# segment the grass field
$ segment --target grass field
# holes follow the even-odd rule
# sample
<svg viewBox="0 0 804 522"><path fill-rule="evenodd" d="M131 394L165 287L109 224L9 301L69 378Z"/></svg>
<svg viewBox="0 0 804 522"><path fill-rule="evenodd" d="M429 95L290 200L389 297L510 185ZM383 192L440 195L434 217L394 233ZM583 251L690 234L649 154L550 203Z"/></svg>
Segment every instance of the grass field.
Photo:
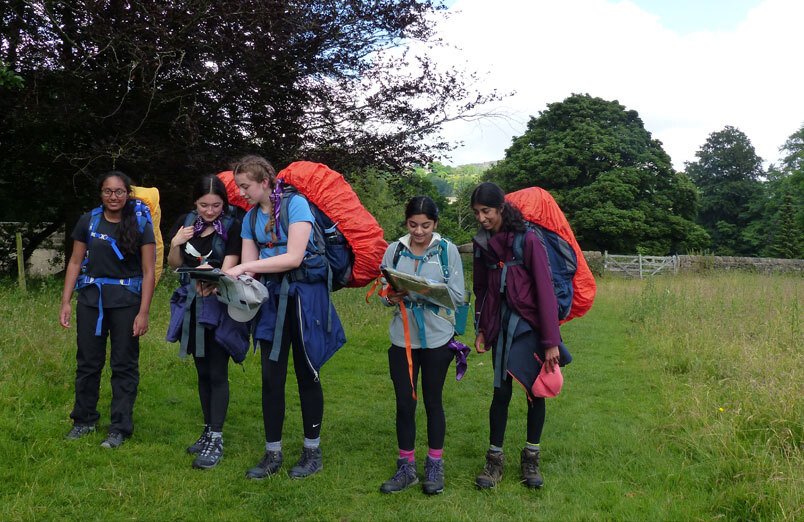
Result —
<svg viewBox="0 0 804 522"><path fill-rule="evenodd" d="M108 420L109 372L101 380L101 432L72 443L62 439L70 427L75 359L75 332L57 326L60 281L52 279L31 284L25 296L7 282L0 290L0 520L102 519L139 520L498 520L794 520L804 518L804 388L800 299L804 278L731 274L636 281L601 279L596 304L588 316L565 325L562 332L575 360L565 371L565 388L558 398L549 400L542 449L545 489L531 492L518 483L518 453L524 438L524 395L513 400L506 439L506 477L496 490L481 493L472 486L488 442L487 414L492 381L490 356L471 354L467 376L457 383L451 369L444 393L448 427L445 453L447 488L443 495L426 498L418 489L391 496L381 495L377 487L393 473L396 454L393 392L387 372L387 309L363 301L364 290L344 290L335 295L350 341L324 368L325 413L322 440L325 471L304 481L293 481L284 473L260 482L246 480L242 474L261 457L263 445L258 358L251 355L243 365L230 368L231 402L225 433L225 458L215 470L195 471L184 448L197 437L201 423L192 362L177 359L177 346L163 342L171 284L159 284L151 315L151 331L142 341L140 393L135 411L135 436L116 452L99 448ZM284 441L286 461L295 462L301 447L300 413L291 371ZM421 465L426 448L424 408L419 408L418 457Z"/></svg>

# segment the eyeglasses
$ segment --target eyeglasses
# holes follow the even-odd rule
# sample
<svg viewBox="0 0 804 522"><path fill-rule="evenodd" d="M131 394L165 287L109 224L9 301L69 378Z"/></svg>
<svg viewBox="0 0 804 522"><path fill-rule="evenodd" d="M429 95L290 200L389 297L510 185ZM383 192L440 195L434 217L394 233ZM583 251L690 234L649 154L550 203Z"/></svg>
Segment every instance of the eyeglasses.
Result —
<svg viewBox="0 0 804 522"><path fill-rule="evenodd" d="M125 189L117 189L113 190L109 189L102 189L101 194L105 197L110 197L114 194L117 198L122 197L128 193Z"/></svg>

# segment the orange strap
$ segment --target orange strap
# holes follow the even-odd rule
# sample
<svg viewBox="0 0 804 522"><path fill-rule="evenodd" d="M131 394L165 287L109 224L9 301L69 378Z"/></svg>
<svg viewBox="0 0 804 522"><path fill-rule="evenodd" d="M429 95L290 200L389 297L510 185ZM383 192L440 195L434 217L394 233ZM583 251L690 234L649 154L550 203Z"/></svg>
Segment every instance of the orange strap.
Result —
<svg viewBox="0 0 804 522"><path fill-rule="evenodd" d="M412 398L417 401L417 396L413 378L413 372L412 349L410 338L410 332L407 312L404 301L400 301L399 305L402 319L405 343L406 356L408 364L408 370L412 391ZM368 302L369 297L373 294L377 287L381 282L380 278L377 278L372 285L366 295L366 302ZM376 293L380 297L386 298L391 289L391 285L385 285Z"/></svg>

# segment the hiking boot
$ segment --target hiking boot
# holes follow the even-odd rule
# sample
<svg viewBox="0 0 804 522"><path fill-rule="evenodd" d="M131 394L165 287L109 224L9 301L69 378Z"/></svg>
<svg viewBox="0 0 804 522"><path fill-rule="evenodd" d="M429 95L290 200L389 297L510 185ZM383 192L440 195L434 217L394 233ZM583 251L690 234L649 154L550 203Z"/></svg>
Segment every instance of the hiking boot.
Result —
<svg viewBox="0 0 804 522"><path fill-rule="evenodd" d="M428 495L435 495L443 492L444 488L444 465L442 459L433 459L428 456L425 462L425 466L424 481L422 485L423 492Z"/></svg>
<svg viewBox="0 0 804 522"><path fill-rule="evenodd" d="M206 444L194 460L192 464L193 467L199 469L209 469L215 467L220 461L223 455L223 441L222 437L212 437L210 436Z"/></svg>
<svg viewBox="0 0 804 522"><path fill-rule="evenodd" d="M543 484L543 479L539 469L540 451L539 449L535 449L523 448L521 455L521 466L522 482L529 488L541 488Z"/></svg>
<svg viewBox="0 0 804 522"><path fill-rule="evenodd" d="M257 465L246 472L246 477L250 479L262 479L278 472L282 465L283 459L283 455L281 451L266 451L262 459Z"/></svg>
<svg viewBox="0 0 804 522"><path fill-rule="evenodd" d="M502 451L497 452L488 450L486 454L486 463L483 472L476 477L476 486L481 489L487 489L495 487L502 479L503 475L504 456Z"/></svg>
<svg viewBox="0 0 804 522"><path fill-rule="evenodd" d="M410 462L405 458L399 458L397 461L397 470L393 477L382 484L380 490L383 493L395 493L400 492L419 482L416 472L415 462Z"/></svg>
<svg viewBox="0 0 804 522"><path fill-rule="evenodd" d="M289 471L289 476L296 479L305 478L318 472L323 468L322 455L321 447L311 448L303 447L300 459L294 467Z"/></svg>
<svg viewBox="0 0 804 522"><path fill-rule="evenodd" d="M74 425L65 437L65 439L70 440L76 440L81 438L94 432L96 430L95 425Z"/></svg>
<svg viewBox="0 0 804 522"><path fill-rule="evenodd" d="M115 432L110 432L101 444L101 447L109 449L115 449L122 445L125 441L125 437L121 433Z"/></svg>
<svg viewBox="0 0 804 522"><path fill-rule="evenodd" d="M191 446L187 447L187 452L190 454L197 454L201 452L209 440L210 436L211 430L209 425L205 425L202 433L199 437Z"/></svg>

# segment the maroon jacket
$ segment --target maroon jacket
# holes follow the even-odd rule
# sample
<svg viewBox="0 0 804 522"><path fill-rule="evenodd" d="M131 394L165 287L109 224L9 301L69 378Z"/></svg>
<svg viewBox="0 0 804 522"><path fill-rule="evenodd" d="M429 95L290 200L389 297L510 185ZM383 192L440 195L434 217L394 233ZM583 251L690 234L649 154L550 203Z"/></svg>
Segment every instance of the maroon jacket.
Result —
<svg viewBox="0 0 804 522"><path fill-rule="evenodd" d="M524 264L508 266L506 281L506 297L508 306L530 325L538 333L543 348L558 346L560 339L557 304L545 247L534 233L529 231L525 233L523 249ZM473 280L476 299L476 323L478 330L483 332L487 347L494 345L500 331L500 315L501 299L500 286L502 270L488 266L512 260L515 232L499 232L493 235L485 230L480 230L473 239L474 249Z"/></svg>

